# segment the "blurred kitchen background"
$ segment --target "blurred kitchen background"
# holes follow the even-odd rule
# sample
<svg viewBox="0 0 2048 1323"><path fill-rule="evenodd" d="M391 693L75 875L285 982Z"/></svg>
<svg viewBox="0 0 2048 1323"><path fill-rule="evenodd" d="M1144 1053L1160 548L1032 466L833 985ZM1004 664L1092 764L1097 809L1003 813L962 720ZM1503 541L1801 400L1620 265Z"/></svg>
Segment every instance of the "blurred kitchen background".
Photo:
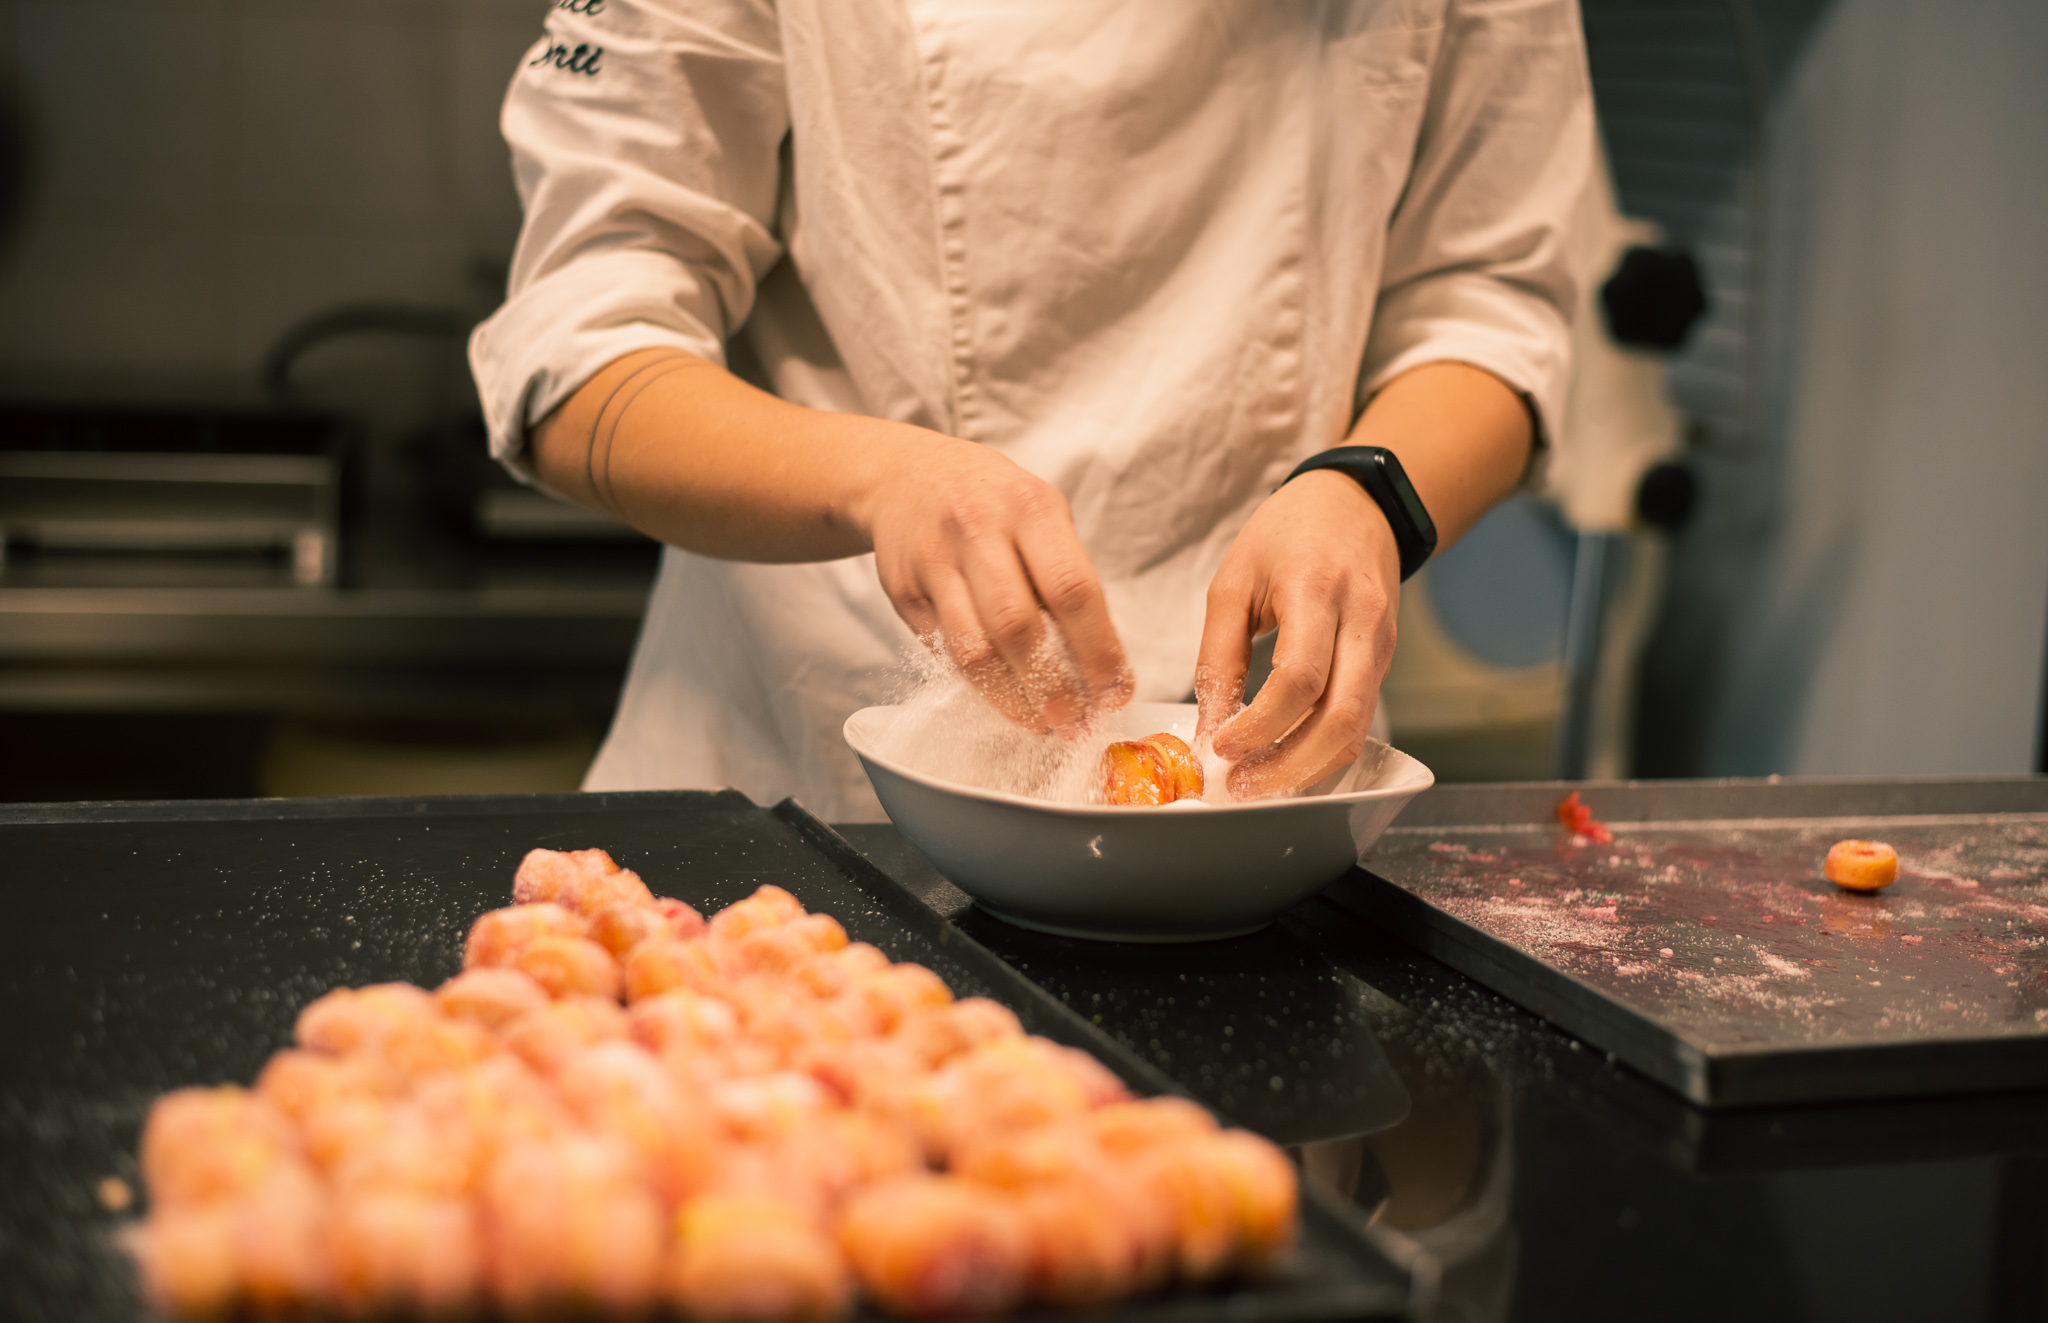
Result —
<svg viewBox="0 0 2048 1323"><path fill-rule="evenodd" d="M504 85L542 30L549 0L0 0L0 800L521 790L574 787L605 728L656 557L652 544L511 484L485 461L462 338L497 302L519 215L495 118ZM1423 573L1404 597L1401 652L1384 694L1397 741L1451 779L1992 773L2040 770L2048 738L2048 294L2048 6L2024 0L1582 0L1614 196L1589 203L1588 256L1612 277L1589 293L1571 419L1574 460L1547 497L1513 502Z"/></svg>

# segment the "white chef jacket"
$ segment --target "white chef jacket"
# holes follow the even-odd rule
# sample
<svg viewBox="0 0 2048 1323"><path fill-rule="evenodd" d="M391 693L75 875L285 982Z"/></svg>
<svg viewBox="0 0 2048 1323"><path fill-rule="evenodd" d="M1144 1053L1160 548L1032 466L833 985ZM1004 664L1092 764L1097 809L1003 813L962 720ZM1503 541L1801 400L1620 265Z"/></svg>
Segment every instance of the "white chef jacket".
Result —
<svg viewBox="0 0 2048 1323"><path fill-rule="evenodd" d="M1564 0L561 0L507 95L502 118L526 212L505 305L474 334L470 352L496 454L526 476L524 433L606 364L633 350L672 345L720 363L741 338L773 390L790 402L913 423L992 446L1062 491L1103 584L1143 698L1178 700L1189 692L1208 582L1240 527L1302 457L1341 442L1372 391L1409 367L1447 359L1483 366L1525 395L1551 438L1562 413L1576 283L1566 231L1596 154L1578 5ZM725 562L666 549L613 728L585 783L591 789L735 786L760 803L793 794L828 820L880 819L880 809L839 732L848 713L889 696L909 636L878 584L871 556L804 566Z"/></svg>

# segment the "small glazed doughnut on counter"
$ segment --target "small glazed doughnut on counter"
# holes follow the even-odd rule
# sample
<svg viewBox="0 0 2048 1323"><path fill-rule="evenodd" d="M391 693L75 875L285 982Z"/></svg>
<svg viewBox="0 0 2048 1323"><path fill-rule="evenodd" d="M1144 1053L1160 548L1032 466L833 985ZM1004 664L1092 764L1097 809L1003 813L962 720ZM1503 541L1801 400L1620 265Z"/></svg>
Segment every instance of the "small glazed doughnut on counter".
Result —
<svg viewBox="0 0 2048 1323"><path fill-rule="evenodd" d="M954 995L930 969L893 961L772 885L705 918L681 901L660 897L601 850L531 851L517 872L511 904L474 921L460 973L432 991L399 982L333 990L300 1011L292 1047L274 1054L251 1087L184 1088L158 1098L145 1122L139 1156L150 1212L126 1234L150 1302L173 1318L208 1318L253 1311L379 1316L668 1314L706 1323L825 1323L864 1300L899 1316L988 1315L1031 1303L1075 1308L1276 1267L1294 1242L1298 1213L1294 1168L1274 1146L1178 1098L1136 1099L1092 1055L1028 1035L1003 1005ZM1177 794L1169 749L1156 754Z"/></svg>
<svg viewBox="0 0 2048 1323"><path fill-rule="evenodd" d="M1874 892L1892 884L1898 877L1898 856L1893 847L1884 843L1853 839L1845 839L1834 844L1829 850L1824 863L1824 872L1829 879L1849 891Z"/></svg>

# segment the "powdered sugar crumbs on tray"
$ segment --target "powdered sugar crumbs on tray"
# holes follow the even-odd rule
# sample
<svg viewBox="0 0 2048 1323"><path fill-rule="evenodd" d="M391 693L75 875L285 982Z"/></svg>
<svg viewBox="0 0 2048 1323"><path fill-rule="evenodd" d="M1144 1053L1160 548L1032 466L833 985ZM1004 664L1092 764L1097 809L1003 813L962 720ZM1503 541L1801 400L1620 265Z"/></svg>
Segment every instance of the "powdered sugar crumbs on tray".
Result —
<svg viewBox="0 0 2048 1323"><path fill-rule="evenodd" d="M1979 819L1870 824L1863 834L1842 823L1759 822L1753 828L1617 827L1615 843L1596 846L1561 829L1392 829L1374 849L1367 866L1445 913L1708 1044L1856 1042L2048 1032L2048 816L2016 815L1991 827ZM1833 841L1858 833L1885 839L1900 851L1901 879L1882 893L1854 895L1824 880L1819 866Z"/></svg>

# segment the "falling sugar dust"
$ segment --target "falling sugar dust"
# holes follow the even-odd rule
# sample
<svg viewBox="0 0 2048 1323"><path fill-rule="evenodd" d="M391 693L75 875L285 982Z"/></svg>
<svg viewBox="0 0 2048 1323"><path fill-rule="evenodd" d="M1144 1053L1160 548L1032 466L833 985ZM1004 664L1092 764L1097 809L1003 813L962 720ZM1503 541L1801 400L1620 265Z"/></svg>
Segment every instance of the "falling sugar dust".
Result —
<svg viewBox="0 0 2048 1323"><path fill-rule="evenodd" d="M1102 781L1103 754L1109 743L1151 735L1127 709L1090 711L1078 724L1062 732L1031 730L1004 715L939 647L929 646L906 653L894 721L882 741L882 753L926 775L973 788L1067 804L1096 806L1106 803ZM1079 694L1087 688L1063 639L1046 616L1041 642L1021 683L1009 673L996 682L999 702L1021 713L1037 710L1043 697L1063 687ZM1208 790L1203 800L1179 800L1166 809L1227 801L1227 765L1190 731L1184 732L1201 760Z"/></svg>

